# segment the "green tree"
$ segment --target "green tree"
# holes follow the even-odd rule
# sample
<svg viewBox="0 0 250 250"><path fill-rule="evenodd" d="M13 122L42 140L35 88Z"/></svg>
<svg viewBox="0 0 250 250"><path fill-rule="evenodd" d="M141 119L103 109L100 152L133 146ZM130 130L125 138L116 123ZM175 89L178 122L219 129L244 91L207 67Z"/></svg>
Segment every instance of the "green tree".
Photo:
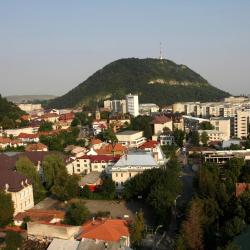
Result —
<svg viewBox="0 0 250 250"><path fill-rule="evenodd" d="M182 229L184 238L189 250L201 250L204 248L203 241L204 234L203 229L203 218L202 209L200 205L200 202L196 200L191 201L191 205L187 215L187 217L183 224L183 228Z"/></svg>
<svg viewBox="0 0 250 250"><path fill-rule="evenodd" d="M192 145L197 146L199 146L200 138L198 131L191 131L189 135Z"/></svg>
<svg viewBox="0 0 250 250"><path fill-rule="evenodd" d="M250 224L250 191L248 191L250 190L246 191L242 194L241 194L240 198L241 204L245 211L245 220L247 224Z"/></svg>
<svg viewBox="0 0 250 250"><path fill-rule="evenodd" d="M90 199L89 198L91 197L92 191L91 193L90 189L88 185L85 185L82 190L81 192L81 196L84 198Z"/></svg>
<svg viewBox="0 0 250 250"><path fill-rule="evenodd" d="M206 131L203 131L200 136L200 139L203 145L207 145L209 138L209 137Z"/></svg>
<svg viewBox="0 0 250 250"><path fill-rule="evenodd" d="M85 204L83 201L77 201L72 203L71 203L69 207L66 212L65 217L64 223L66 224L73 225L81 225L90 218L90 213Z"/></svg>
<svg viewBox="0 0 250 250"><path fill-rule="evenodd" d="M23 244L23 239L20 233L15 232L11 231L8 231L6 235L5 241L6 245L5 249L8 250L12 250L21 249Z"/></svg>
<svg viewBox="0 0 250 250"><path fill-rule="evenodd" d="M39 130L41 132L48 131L52 131L53 129L53 123L46 121L45 121L40 125Z"/></svg>
<svg viewBox="0 0 250 250"><path fill-rule="evenodd" d="M0 190L0 227L3 227L7 225L12 222L13 218L14 210L14 205L11 196L12 195L4 192L6 191Z"/></svg>
<svg viewBox="0 0 250 250"><path fill-rule="evenodd" d="M175 139L175 143L180 147L183 147L183 142L185 138L185 132L181 130L177 129L176 128L173 132L173 135Z"/></svg>
<svg viewBox="0 0 250 250"><path fill-rule="evenodd" d="M115 182L110 178L106 178L105 180L104 178L103 184L101 188L103 196L109 199L114 199L115 195L115 190L116 192L115 186Z"/></svg>
<svg viewBox="0 0 250 250"><path fill-rule="evenodd" d="M233 180L235 182L237 181L241 173L241 170L244 165L244 159L240 158L235 158L237 157L230 159L228 163L228 170L229 170L231 174L230 176Z"/></svg>
<svg viewBox="0 0 250 250"><path fill-rule="evenodd" d="M215 129L213 125L209 122L207 121L203 121L205 122L201 122L199 125L199 129L202 130L214 130Z"/></svg>
<svg viewBox="0 0 250 250"><path fill-rule="evenodd" d="M138 211L135 216L134 222L131 226L130 229L131 237L131 241L134 246L139 246L142 240L144 235L145 225L144 218L142 210Z"/></svg>
<svg viewBox="0 0 250 250"><path fill-rule="evenodd" d="M53 154L45 156L43 163L43 171L45 179L45 184L47 189L50 190L54 184L56 178L58 174L62 172L66 174L66 169L64 161L62 157L56 154Z"/></svg>
<svg viewBox="0 0 250 250"><path fill-rule="evenodd" d="M34 165L26 156L22 156L20 157L19 157L16 163L16 170L28 178L32 181L33 190L34 194L34 199L35 203L36 203L40 201L46 197L46 191L43 186L41 182L40 178L37 171L36 170Z"/></svg>
<svg viewBox="0 0 250 250"><path fill-rule="evenodd" d="M224 237L229 240L238 235L242 232L245 227L245 226L244 222L242 218L236 216L236 217L233 218L227 221L226 222L223 228Z"/></svg>

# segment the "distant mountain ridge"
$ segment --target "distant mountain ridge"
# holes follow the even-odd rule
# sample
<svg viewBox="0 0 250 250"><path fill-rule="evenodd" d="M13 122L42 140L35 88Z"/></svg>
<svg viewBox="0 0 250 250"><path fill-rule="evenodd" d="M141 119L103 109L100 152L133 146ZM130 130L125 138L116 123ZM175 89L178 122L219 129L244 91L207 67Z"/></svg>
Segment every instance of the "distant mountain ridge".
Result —
<svg viewBox="0 0 250 250"><path fill-rule="evenodd" d="M50 95L14 95L10 96L6 96L6 99L9 101L13 102L17 104L21 103L37 101L38 100L42 101L49 100L56 98L56 96Z"/></svg>
<svg viewBox="0 0 250 250"><path fill-rule="evenodd" d="M201 76L184 65L179 65L169 60L164 60L148 58L146 59L129 58L117 60L111 63L96 72L83 82L63 96L54 99L49 102L49 107L61 108L72 107L90 103L94 101L100 101L109 98L122 98L129 93L138 93L140 102L143 103L155 103L161 106L168 105L180 101L216 101L228 96L229 94L213 86Z"/></svg>

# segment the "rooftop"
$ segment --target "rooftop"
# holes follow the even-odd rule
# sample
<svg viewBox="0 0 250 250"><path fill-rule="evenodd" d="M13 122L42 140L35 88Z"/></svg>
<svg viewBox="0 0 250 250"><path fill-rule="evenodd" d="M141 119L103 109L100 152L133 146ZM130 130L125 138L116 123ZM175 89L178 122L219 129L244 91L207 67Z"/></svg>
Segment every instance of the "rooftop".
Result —
<svg viewBox="0 0 250 250"><path fill-rule="evenodd" d="M136 134L141 132L143 131L130 130L126 130L121 132L116 133L116 135L131 135Z"/></svg>

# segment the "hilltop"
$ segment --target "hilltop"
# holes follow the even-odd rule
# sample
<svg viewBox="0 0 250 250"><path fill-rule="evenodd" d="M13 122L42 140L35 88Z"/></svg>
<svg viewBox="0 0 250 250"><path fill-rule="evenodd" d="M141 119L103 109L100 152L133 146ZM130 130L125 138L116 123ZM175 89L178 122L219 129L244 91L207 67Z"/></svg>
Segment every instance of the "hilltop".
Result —
<svg viewBox="0 0 250 250"><path fill-rule="evenodd" d="M63 96L54 99L49 102L49 107L61 108L78 106L83 104L87 105L96 101L101 101L110 98L122 98L129 93L138 93L140 102L143 103L155 103L161 106L180 101L216 101L228 96L229 94L213 86L201 76L186 66L177 64L172 61L147 58L147 59L128 58L118 60L111 63L96 72L83 82Z"/></svg>

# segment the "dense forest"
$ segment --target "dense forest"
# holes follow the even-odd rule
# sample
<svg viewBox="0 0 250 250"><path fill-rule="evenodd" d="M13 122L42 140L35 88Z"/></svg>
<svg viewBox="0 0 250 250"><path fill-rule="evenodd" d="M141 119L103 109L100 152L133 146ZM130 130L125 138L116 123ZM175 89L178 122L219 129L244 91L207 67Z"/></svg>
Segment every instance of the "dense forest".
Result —
<svg viewBox="0 0 250 250"><path fill-rule="evenodd" d="M14 103L10 102L7 101L5 97L4 99L0 94L0 127L7 128L14 128L16 124L16 120L20 118L20 116L24 114L24 112L17 107Z"/></svg>
<svg viewBox="0 0 250 250"><path fill-rule="evenodd" d="M60 108L71 107L83 104L88 104L94 101L101 101L110 98L122 98L129 93L139 94L139 101L142 103L155 103L161 106L180 101L214 101L219 100L229 95L229 94L212 86L201 76L184 65L179 65L169 60L128 58L115 61L107 65L103 69L99 70L83 82L63 96L54 99L49 102L49 106Z"/></svg>

